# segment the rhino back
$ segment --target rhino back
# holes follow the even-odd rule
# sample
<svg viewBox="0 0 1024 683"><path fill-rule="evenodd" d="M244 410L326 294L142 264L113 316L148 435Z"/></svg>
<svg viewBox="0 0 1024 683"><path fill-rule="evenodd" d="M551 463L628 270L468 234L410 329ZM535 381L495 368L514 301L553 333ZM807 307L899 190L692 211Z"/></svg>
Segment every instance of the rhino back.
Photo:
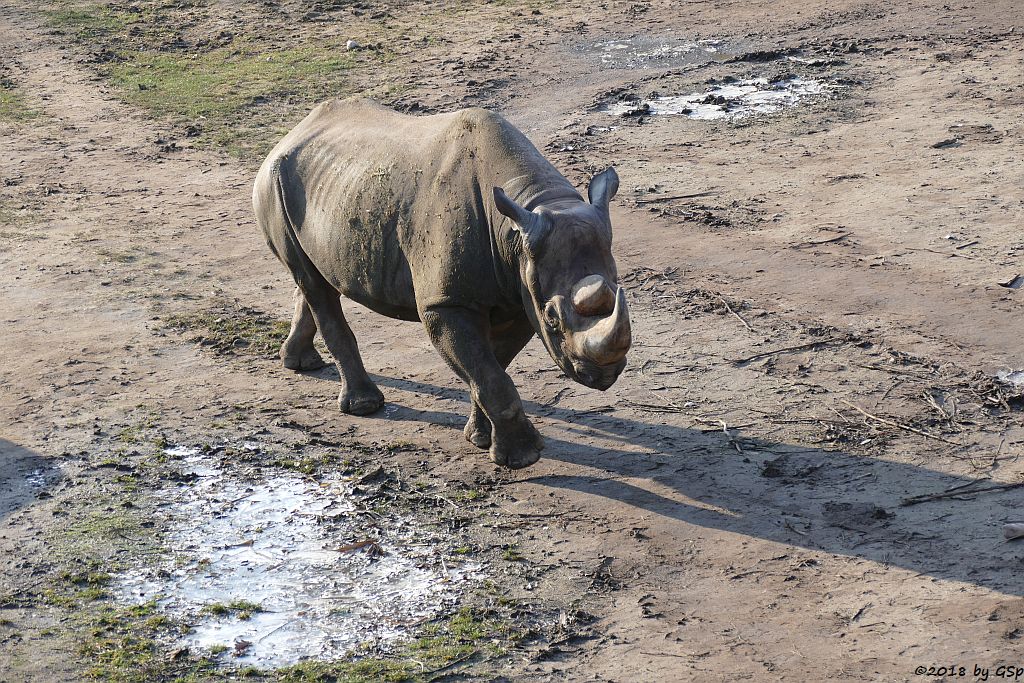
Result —
<svg viewBox="0 0 1024 683"><path fill-rule="evenodd" d="M485 309L517 305L519 289L511 287L494 250L490 222L484 198L494 184L535 171L559 176L524 137L501 118L482 110L467 110L451 114L417 117L399 114L368 101L334 101L321 104L274 149L267 163L277 163L287 211L302 249L328 282L345 295L385 315L415 320L418 310L437 305L459 305Z"/></svg>

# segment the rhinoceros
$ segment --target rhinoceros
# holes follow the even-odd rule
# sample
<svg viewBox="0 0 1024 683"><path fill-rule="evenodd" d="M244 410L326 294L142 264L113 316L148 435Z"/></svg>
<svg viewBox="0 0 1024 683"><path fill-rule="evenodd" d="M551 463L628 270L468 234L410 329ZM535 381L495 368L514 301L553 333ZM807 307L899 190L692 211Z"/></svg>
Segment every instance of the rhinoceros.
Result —
<svg viewBox="0 0 1024 683"><path fill-rule="evenodd" d="M403 115L368 100L332 100L319 105L276 145L259 170L253 192L254 213L272 251L289 269L296 283L293 321L279 353L285 367L302 372L324 365L312 342L318 328L340 370L340 410L359 416L382 408L385 398L368 376L339 302L339 293L386 317L422 322L434 347L470 389L472 406L463 434L476 447L489 450L492 462L515 470L537 462L544 443L526 415L506 367L536 333L564 375L586 386L606 391L623 371L632 335L624 290L618 286L608 205L619 185L613 167L591 178L587 202L517 129L496 113L477 108L426 116Z"/></svg>

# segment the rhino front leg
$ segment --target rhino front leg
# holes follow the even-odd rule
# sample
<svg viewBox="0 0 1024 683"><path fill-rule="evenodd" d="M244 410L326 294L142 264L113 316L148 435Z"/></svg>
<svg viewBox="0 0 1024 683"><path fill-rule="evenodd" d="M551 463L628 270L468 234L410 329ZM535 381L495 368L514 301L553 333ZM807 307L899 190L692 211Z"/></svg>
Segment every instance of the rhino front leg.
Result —
<svg viewBox="0 0 1024 683"><path fill-rule="evenodd" d="M521 401L513 383L496 356L489 339L489 323L486 316L469 310L453 307L423 310L421 317L432 342L450 366L469 386L472 399L492 425L490 455L493 462L511 469L525 468L539 460L544 441L524 413Z"/></svg>
<svg viewBox="0 0 1024 683"><path fill-rule="evenodd" d="M329 350L336 361L342 385L338 400L340 411L356 415L368 415L382 408L384 404L383 395L366 373L355 338L344 316L337 291L317 287L305 287L302 292Z"/></svg>
<svg viewBox="0 0 1024 683"><path fill-rule="evenodd" d="M513 360L535 334L534 329L525 314L521 319L515 320L500 326L492 327L490 334L491 347L497 360L505 370ZM492 439L492 424L476 400L472 400L470 415L464 429L465 438L479 448L486 449L490 447Z"/></svg>
<svg viewBox="0 0 1024 683"><path fill-rule="evenodd" d="M296 286L293 297L295 308L289 335L281 347L280 354L283 364L286 368L297 371L306 371L315 370L325 366L325 362L314 346L314 339L317 329L316 323L313 315L300 288Z"/></svg>

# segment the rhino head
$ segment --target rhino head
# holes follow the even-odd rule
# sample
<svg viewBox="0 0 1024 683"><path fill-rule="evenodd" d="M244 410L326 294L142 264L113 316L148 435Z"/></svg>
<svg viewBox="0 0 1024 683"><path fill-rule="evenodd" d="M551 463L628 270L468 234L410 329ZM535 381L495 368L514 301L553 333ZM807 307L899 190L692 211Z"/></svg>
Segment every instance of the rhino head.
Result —
<svg viewBox="0 0 1024 683"><path fill-rule="evenodd" d="M612 233L608 204L618 189L618 178L613 168L609 168L592 179L588 188L589 204L576 197L544 202L531 212L508 197L501 188L494 187L494 198L498 210L512 221L521 241L520 274L523 285L523 304L529 318L552 358L565 375L586 386L604 391L613 384L624 368L631 341L631 330L624 290L617 285L616 265L611 254Z"/></svg>

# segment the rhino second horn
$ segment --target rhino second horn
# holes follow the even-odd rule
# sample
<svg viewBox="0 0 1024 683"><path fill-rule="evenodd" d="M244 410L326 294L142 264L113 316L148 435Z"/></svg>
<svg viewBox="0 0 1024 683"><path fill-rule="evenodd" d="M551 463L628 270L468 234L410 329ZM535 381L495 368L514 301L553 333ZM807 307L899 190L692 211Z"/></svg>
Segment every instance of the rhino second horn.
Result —
<svg viewBox="0 0 1024 683"><path fill-rule="evenodd" d="M607 365L615 363L624 358L631 345L631 328L624 290L620 286L616 293L614 308L611 314L591 327L585 332L581 349L584 356L599 365Z"/></svg>
<svg viewBox="0 0 1024 683"><path fill-rule="evenodd" d="M609 286L605 278L599 275L590 275L583 278L574 285L572 293L573 306L578 314L587 317L606 315L610 312L615 304L615 294Z"/></svg>

